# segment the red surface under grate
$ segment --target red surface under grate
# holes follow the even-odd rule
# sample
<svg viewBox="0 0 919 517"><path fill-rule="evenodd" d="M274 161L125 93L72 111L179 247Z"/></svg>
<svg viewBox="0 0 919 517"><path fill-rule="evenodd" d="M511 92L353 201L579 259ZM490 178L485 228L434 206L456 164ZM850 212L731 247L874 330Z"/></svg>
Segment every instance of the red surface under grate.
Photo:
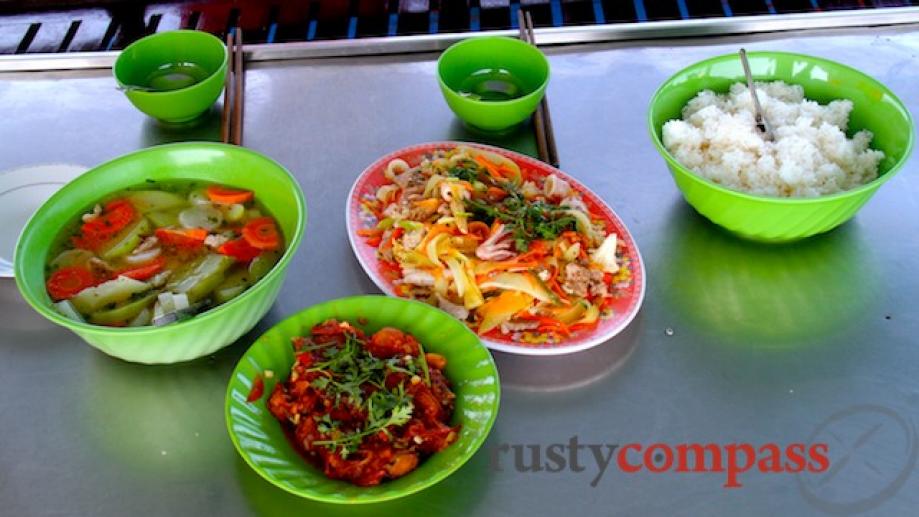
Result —
<svg viewBox="0 0 919 517"><path fill-rule="evenodd" d="M403 0L290 0L286 1L230 0L151 2L120 0L95 1L77 0L0 0L0 54L108 50L121 48L138 38L154 32L182 28L198 28L222 37L234 26L241 26L251 43L338 39L515 28L516 10L523 6L532 12L535 24L539 26L560 26L653 21L657 20L748 15L769 15L795 12L909 6L912 1L866 0Z"/></svg>

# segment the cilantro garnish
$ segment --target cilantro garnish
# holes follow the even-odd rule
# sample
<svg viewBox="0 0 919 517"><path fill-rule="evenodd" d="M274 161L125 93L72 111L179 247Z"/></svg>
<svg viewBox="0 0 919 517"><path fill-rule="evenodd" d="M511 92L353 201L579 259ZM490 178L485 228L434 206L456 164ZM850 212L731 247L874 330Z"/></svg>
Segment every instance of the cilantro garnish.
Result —
<svg viewBox="0 0 919 517"><path fill-rule="evenodd" d="M500 220L512 233L517 251L526 252L530 242L540 239L547 240L555 240L562 232L577 229L576 219L567 213L568 208L540 200L528 201L511 183L506 183L501 186L509 195L497 204L472 199L466 200L467 208L476 218L490 225L495 219Z"/></svg>
<svg viewBox="0 0 919 517"><path fill-rule="evenodd" d="M310 385L334 400L336 407L344 401L366 415L366 422L362 427L355 429L343 429L342 423L334 420L327 413L317 419L317 430L332 438L313 441L314 445L324 446L344 457L356 451L365 437L381 432L391 436L391 428L406 424L412 417L414 407L411 396L406 391L406 382L411 382L411 378L423 372L425 383L431 383L422 351L421 365L417 364L419 358L413 357L407 362L403 356L383 359L372 356L364 347L360 339L353 333L346 333L345 342L340 346L316 345L302 348L319 351L321 359L311 365L307 372L320 372L324 374L312 380ZM388 389L385 384L388 373L404 373L409 378Z"/></svg>

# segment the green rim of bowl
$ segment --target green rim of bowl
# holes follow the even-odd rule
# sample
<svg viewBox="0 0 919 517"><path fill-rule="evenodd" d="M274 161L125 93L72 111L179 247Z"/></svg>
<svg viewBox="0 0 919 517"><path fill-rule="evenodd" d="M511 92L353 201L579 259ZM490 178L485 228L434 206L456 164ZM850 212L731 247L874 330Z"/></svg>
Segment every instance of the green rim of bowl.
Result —
<svg viewBox="0 0 919 517"><path fill-rule="evenodd" d="M500 381L494 359L475 334L452 316L421 302L376 295L364 295L331 300L309 307L277 324L257 339L240 359L231 376L226 390L225 415L227 430L235 449L251 468L270 483L294 495L326 503L359 504L387 501L418 492L445 479L467 462L483 445L497 417L500 400ZM347 320L360 326L358 318L366 318L368 332L388 325L399 328L416 336L427 351L442 353L447 359L447 375L457 396L453 422L463 424L458 441L426 459L416 470L401 478L370 487L360 487L343 481L329 479L296 451L285 436L280 424L267 409L265 403L276 383L287 379L294 358L290 337L307 334L312 326L330 318ZM246 400L256 375L262 375L265 394L256 402L249 404ZM274 374L269 378L262 373L270 369Z"/></svg>
<svg viewBox="0 0 919 517"><path fill-rule="evenodd" d="M248 294L258 292L275 278L284 274L302 240L307 220L307 209L303 192L293 175L283 166L269 157L243 147L231 146L235 152L248 154L271 163L286 174L290 181L296 202L296 207L302 217L297 218L297 225L283 256L268 273L254 285L233 299L185 321L176 323L167 327L154 327L150 326L133 328L100 326L76 321L59 314L47 301L35 296L22 283L22 269L25 262L20 244L22 240L22 235L38 229L33 227L39 214L47 206L52 205L66 195L66 186L54 193L30 218L23 229L14 252L14 274L20 293L33 308L54 323L73 330L87 330L97 335L122 336L129 335L133 336L152 335L158 333L164 328L173 328L221 317L221 313L226 309L247 302ZM101 166L114 166L120 163L136 159L138 155L175 148L208 148L225 149L229 145L210 142L183 142L155 146L125 154L91 169L83 175L90 174ZM75 212L72 217L76 217L79 212ZM109 193L102 193L100 198Z"/></svg>
<svg viewBox="0 0 919 517"><path fill-rule="evenodd" d="M461 51L467 46L484 44L491 40L497 40L514 42L514 44L519 44L524 48L535 51L534 55L538 55L546 68L546 76L537 88L525 95L512 99L500 101L476 101L470 100L470 102L482 103L491 106L506 106L514 104L524 104L534 98L543 96L551 75L551 68L547 58L544 53L537 48L521 41L517 39L503 36L481 36L466 39L452 45L442 52L436 63L437 76L438 82L441 87L458 95L458 92L446 84L442 76L441 69L443 61L449 54Z"/></svg>
<svg viewBox="0 0 919 517"><path fill-rule="evenodd" d="M683 165L666 149L658 135L658 128L654 124L654 111L660 96L669 86L673 78L682 75L690 70L730 58L736 58L736 54L724 54L697 62L683 68L669 77L655 92L650 101L647 118L649 133L654 144L666 161L679 167L687 172L689 177L719 192L755 201L767 201L779 204L799 205L858 196L866 192L874 190L887 181L904 165L911 155L914 142L914 131L910 131L908 142L900 159L885 172L870 182L850 190L829 195L810 198L777 197L752 194L727 188L699 175ZM747 53L749 57L778 55L799 58L817 63L821 63L844 69L871 82L896 102L911 128L915 126L911 114L902 101L887 86L870 76L850 66L827 59L798 53L770 51L752 51Z"/></svg>

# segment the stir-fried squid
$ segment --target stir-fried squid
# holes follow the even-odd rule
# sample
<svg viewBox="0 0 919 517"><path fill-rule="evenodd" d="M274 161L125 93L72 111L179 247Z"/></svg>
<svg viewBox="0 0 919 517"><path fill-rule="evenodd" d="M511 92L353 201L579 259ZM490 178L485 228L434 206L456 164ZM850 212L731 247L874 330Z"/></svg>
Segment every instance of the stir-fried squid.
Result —
<svg viewBox="0 0 919 517"><path fill-rule="evenodd" d="M398 296L424 300L461 319L480 334L525 343L559 342L596 327L599 321L612 315L612 303L631 283L630 263L622 257L622 242L600 216L592 212L578 190L556 174L545 175L525 169L503 155L471 147L461 146L447 150L437 151L412 166L399 158L390 162L384 172L388 182L362 200L367 227L357 232L376 250L378 257Z"/></svg>

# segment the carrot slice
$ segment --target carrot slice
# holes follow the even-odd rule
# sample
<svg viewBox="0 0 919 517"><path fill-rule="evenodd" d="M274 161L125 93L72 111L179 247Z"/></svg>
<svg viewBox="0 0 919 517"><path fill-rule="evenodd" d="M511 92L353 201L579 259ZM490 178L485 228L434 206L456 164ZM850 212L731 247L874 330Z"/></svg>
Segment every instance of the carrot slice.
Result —
<svg viewBox="0 0 919 517"><path fill-rule="evenodd" d="M207 230L200 228L181 229L165 228L158 228L155 232L156 236L162 243L179 247L193 248L203 245L208 234Z"/></svg>
<svg viewBox="0 0 919 517"><path fill-rule="evenodd" d="M571 325L568 330L571 332L578 332L587 330L591 331L598 327L599 319L598 319L592 323L583 323Z"/></svg>
<svg viewBox="0 0 919 517"><path fill-rule="evenodd" d="M94 219L82 225L83 233L108 233L113 234L118 232L132 222L136 216L136 212L133 206L126 200L113 200L106 204L102 213Z"/></svg>
<svg viewBox="0 0 919 517"><path fill-rule="evenodd" d="M488 200L494 202L498 202L502 200L508 196L508 193L504 190L500 188L496 187L488 187L486 192L486 196Z"/></svg>
<svg viewBox="0 0 919 517"><path fill-rule="evenodd" d="M206 188L206 194L212 202L220 204L243 204L253 199L254 195L252 191L232 189L218 185L212 185Z"/></svg>
<svg viewBox="0 0 919 517"><path fill-rule="evenodd" d="M162 270L166 262L164 257L160 256L145 265L120 271L116 273L116 276L125 276L137 280L145 280L151 278Z"/></svg>
<svg viewBox="0 0 919 517"><path fill-rule="evenodd" d="M93 219L81 225L81 236L72 239L77 247L90 250L96 250L120 231L129 225L136 217L136 211L129 201L121 199L111 201L105 205L103 212Z"/></svg>
<svg viewBox="0 0 919 517"><path fill-rule="evenodd" d="M483 241L487 239L490 233L489 226L483 222L479 221L473 221L468 224L468 229L469 235L474 236L478 241Z"/></svg>
<svg viewBox="0 0 919 517"><path fill-rule="evenodd" d="M80 266L73 266L59 269L52 274L47 280L46 285L49 295L56 301L66 299L75 295L84 289L95 284L95 279L91 271L87 268Z"/></svg>
<svg viewBox="0 0 919 517"><path fill-rule="evenodd" d="M380 228L366 228L362 229L358 229L357 234L364 237L374 237L381 236L385 230Z"/></svg>
<svg viewBox="0 0 919 517"><path fill-rule="evenodd" d="M242 236L252 247L263 250L277 250L280 244L280 237L274 221L271 217L259 217L248 222L242 229Z"/></svg>
<svg viewBox="0 0 919 517"><path fill-rule="evenodd" d="M250 245L245 238L239 238L222 244L218 249L219 253L232 257L241 262L248 262L252 260L261 253L261 250Z"/></svg>
<svg viewBox="0 0 919 517"><path fill-rule="evenodd" d="M480 156L475 156L474 159L481 167L485 168L492 177L498 180L503 180L505 179L496 166L485 158Z"/></svg>

